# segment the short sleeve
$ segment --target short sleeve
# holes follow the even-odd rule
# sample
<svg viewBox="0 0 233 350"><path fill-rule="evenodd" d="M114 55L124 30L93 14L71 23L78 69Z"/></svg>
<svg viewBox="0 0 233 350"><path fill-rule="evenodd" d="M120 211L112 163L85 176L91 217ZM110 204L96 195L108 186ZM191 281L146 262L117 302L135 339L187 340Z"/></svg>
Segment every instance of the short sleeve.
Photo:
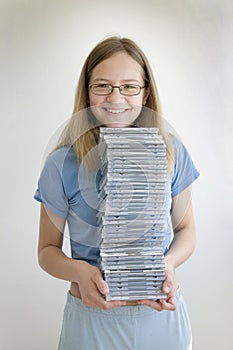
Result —
<svg viewBox="0 0 233 350"><path fill-rule="evenodd" d="M174 138L175 159L174 166L174 171L172 180L171 191L172 197L174 197L181 193L181 192L193 183L199 176L200 175L191 158L190 155L184 145L176 138Z"/></svg>
<svg viewBox="0 0 233 350"><path fill-rule="evenodd" d="M48 156L38 182L38 187L35 193L34 198L38 201L45 204L47 206L57 215L64 218L68 215L68 208L69 210L68 201L64 189L62 178L62 168L53 158L52 154Z"/></svg>

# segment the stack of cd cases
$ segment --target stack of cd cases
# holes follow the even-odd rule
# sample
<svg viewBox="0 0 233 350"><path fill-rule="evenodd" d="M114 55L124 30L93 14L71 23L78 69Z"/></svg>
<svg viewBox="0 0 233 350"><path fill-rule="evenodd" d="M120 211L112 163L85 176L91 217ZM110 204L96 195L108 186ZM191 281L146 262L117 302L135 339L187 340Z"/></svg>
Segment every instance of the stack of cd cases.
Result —
<svg viewBox="0 0 233 350"><path fill-rule="evenodd" d="M100 254L101 261L100 265L109 288L109 293L106 297L106 301L115 300L163 299L167 296L162 291L162 285L165 278L163 248L164 238L163 234L165 221L165 193L167 164L165 143L157 128L105 128L101 127L98 147L100 160L100 169L102 175L99 186L99 204L97 217Z"/></svg>

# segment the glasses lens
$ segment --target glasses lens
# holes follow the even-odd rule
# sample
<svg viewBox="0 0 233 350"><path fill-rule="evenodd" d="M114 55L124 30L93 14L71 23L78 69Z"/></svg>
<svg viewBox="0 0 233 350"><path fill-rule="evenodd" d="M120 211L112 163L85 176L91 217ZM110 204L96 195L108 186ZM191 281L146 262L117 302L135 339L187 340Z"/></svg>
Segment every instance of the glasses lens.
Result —
<svg viewBox="0 0 233 350"><path fill-rule="evenodd" d="M94 94L101 95L107 95L111 93L111 86L108 84L93 84L92 87L92 91Z"/></svg>
<svg viewBox="0 0 233 350"><path fill-rule="evenodd" d="M128 96L136 95L140 93L140 86L135 84L126 84L121 86L121 93L124 95L130 95Z"/></svg>

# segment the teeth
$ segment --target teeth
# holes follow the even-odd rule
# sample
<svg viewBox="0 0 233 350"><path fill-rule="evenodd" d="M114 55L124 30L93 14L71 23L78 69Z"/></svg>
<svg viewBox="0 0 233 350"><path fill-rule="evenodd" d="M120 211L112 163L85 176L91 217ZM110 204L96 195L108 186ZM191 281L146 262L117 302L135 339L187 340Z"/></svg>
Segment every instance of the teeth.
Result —
<svg viewBox="0 0 233 350"><path fill-rule="evenodd" d="M126 110L124 109L107 109L107 112L115 114L122 113Z"/></svg>

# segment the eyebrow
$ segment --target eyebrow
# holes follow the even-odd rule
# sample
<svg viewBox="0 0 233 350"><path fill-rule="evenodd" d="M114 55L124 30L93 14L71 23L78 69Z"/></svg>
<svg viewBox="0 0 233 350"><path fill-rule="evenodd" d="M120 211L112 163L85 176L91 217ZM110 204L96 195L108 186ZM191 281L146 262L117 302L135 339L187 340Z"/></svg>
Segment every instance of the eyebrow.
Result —
<svg viewBox="0 0 233 350"><path fill-rule="evenodd" d="M110 84L111 82L111 80L103 78L97 78L93 80L93 83L97 82L102 81L106 82ZM120 82L122 83L132 82L136 82L140 84L142 83L138 80L136 79L135 79L125 79Z"/></svg>

